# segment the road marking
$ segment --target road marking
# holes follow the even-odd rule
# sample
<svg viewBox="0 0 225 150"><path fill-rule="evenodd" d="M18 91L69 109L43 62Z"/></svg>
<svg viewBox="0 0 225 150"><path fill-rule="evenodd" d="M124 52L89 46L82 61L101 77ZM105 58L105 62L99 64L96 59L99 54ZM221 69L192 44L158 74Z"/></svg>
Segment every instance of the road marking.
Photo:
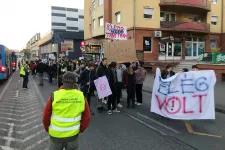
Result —
<svg viewBox="0 0 225 150"><path fill-rule="evenodd" d="M0 108L1 110L2 106L4 108L10 108L14 109L17 107L15 106L20 106L16 108L21 109L23 110L26 109L29 105L22 106L18 105L11 105L13 104L7 105L3 104L5 105L1 105L4 103L1 103ZM34 110L34 108L38 108L38 105L40 108L39 103L36 103L36 104L29 106L32 107Z"/></svg>
<svg viewBox="0 0 225 150"><path fill-rule="evenodd" d="M40 92L40 91L37 86L33 78L32 81L34 85L34 86L36 89L37 93L39 96L40 97L42 106L45 107L45 103L46 103L44 98Z"/></svg>
<svg viewBox="0 0 225 150"><path fill-rule="evenodd" d="M37 107L31 107L31 108L24 110L25 109L21 110L17 110L4 108L0 108L0 111L9 111L17 113L22 113L32 110L33 110Z"/></svg>
<svg viewBox="0 0 225 150"><path fill-rule="evenodd" d="M41 122L41 119L39 118L37 118L33 120L22 125L15 125L15 126L23 128L34 123L36 124ZM0 122L0 124L8 125L11 123Z"/></svg>
<svg viewBox="0 0 225 150"><path fill-rule="evenodd" d="M0 119L3 119L4 121L4 119L12 121L16 121L23 122L29 119L32 119L37 116L40 116L42 114L36 114L34 115L33 115L29 117L22 119L18 119L6 117L0 117Z"/></svg>
<svg viewBox="0 0 225 150"><path fill-rule="evenodd" d="M29 116L31 114L37 113L38 114L39 113L41 115L40 111L36 110L34 110L34 111L23 114L10 113L2 112L1 113L1 114L13 116L22 117Z"/></svg>
<svg viewBox="0 0 225 150"><path fill-rule="evenodd" d="M16 92L16 96L14 97L18 98L19 94L19 93L18 89Z"/></svg>
<svg viewBox="0 0 225 150"><path fill-rule="evenodd" d="M155 120L149 117L138 112L137 111L137 115L138 115L153 122L171 131L178 134L179 132L180 134L180 132L170 127Z"/></svg>
<svg viewBox="0 0 225 150"><path fill-rule="evenodd" d="M5 150L20 150L16 148L6 147L8 146L1 146L0 144L0 149Z"/></svg>
<svg viewBox="0 0 225 150"><path fill-rule="evenodd" d="M16 75L14 74L10 79L3 90L0 96L0 100L2 100L3 96L7 89L12 80L12 78Z"/></svg>
<svg viewBox="0 0 225 150"><path fill-rule="evenodd" d="M13 137L12 136L12 135L14 127L14 123L10 123L10 126L7 134L7 138L8 136L9 138L7 141L6 139L5 145L6 147L10 147L11 144L11 140L8 140Z"/></svg>
<svg viewBox="0 0 225 150"><path fill-rule="evenodd" d="M21 131L17 131L18 134L24 134L31 131L40 127L44 127L42 126L44 125L41 124L37 125L27 130Z"/></svg>
<svg viewBox="0 0 225 150"><path fill-rule="evenodd" d="M0 128L1 131L9 131L6 129Z"/></svg>
<svg viewBox="0 0 225 150"><path fill-rule="evenodd" d="M223 136L221 136L210 134L205 133L197 132L194 131L191 125L188 121L184 121L186 127L189 133L203 136L206 136L218 138L223 138Z"/></svg>
<svg viewBox="0 0 225 150"><path fill-rule="evenodd" d="M23 140L23 143L41 134L46 131L44 129L40 131L35 133L36 134L33 134L27 137Z"/></svg>
<svg viewBox="0 0 225 150"><path fill-rule="evenodd" d="M41 144L49 139L48 135L47 137L44 138L36 142L25 149L26 150L32 150L37 146ZM48 148L45 149L48 150Z"/></svg>
<svg viewBox="0 0 225 150"><path fill-rule="evenodd" d="M156 131L165 136L167 135L167 134L159 130L152 126L137 118L127 113L125 114L127 115L131 118L146 126L151 129Z"/></svg>

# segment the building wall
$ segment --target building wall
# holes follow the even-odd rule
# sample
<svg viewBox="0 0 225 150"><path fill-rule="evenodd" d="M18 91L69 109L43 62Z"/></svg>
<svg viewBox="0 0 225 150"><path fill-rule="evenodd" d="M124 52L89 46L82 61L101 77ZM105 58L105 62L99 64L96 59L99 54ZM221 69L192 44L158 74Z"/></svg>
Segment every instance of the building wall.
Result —
<svg viewBox="0 0 225 150"><path fill-rule="evenodd" d="M136 0L136 27L154 28L160 28L160 5L159 7L160 0L154 0L154 3L153 1L143 0ZM153 19L145 19L144 16L144 7L147 7L154 8L153 17Z"/></svg>
<svg viewBox="0 0 225 150"><path fill-rule="evenodd" d="M84 31L84 10L81 9L71 8L60 7L52 6L51 11L52 29L53 30L60 30L74 32Z"/></svg>
<svg viewBox="0 0 225 150"><path fill-rule="evenodd" d="M92 2L91 0L84 0L84 17L85 15L84 20L84 30L85 28L84 33L84 39L87 39L92 38L92 32L91 34L92 30L91 32L90 27L92 24L92 18L90 10Z"/></svg>
<svg viewBox="0 0 225 150"><path fill-rule="evenodd" d="M114 15L118 12L120 12L121 19L121 23L119 23L120 26L120 24L127 27L128 28L134 27L134 0L112 0L112 7L113 5L112 10L112 23L115 24L116 24L116 15Z"/></svg>
<svg viewBox="0 0 225 150"><path fill-rule="evenodd" d="M91 25L92 29L92 35L93 37L101 35L105 34L104 33L104 26L99 26L99 17L103 17L104 20L104 4L100 6L99 7L98 0L96 0L96 8L93 9L92 14L92 26ZM95 20L95 28L92 28L94 27L93 22L94 18Z"/></svg>
<svg viewBox="0 0 225 150"><path fill-rule="evenodd" d="M218 0L218 3L216 4L211 4L211 12L208 12L207 19L207 23L211 24L210 25L210 32L219 33L221 33L221 29L222 21L221 23L222 8L221 10L222 6L221 8L222 2L222 0ZM218 16L218 24L216 25L212 25L211 22L211 16Z"/></svg>

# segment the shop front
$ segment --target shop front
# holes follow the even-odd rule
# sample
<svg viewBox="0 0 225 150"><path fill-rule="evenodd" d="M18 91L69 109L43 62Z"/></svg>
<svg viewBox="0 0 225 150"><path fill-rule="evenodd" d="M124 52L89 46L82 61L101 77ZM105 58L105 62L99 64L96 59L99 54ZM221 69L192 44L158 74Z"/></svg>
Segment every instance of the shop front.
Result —
<svg viewBox="0 0 225 150"><path fill-rule="evenodd" d="M188 60L195 60L199 57L198 56L205 52L205 40L203 38L197 37L190 37L186 39L185 42L185 59Z"/></svg>
<svg viewBox="0 0 225 150"><path fill-rule="evenodd" d="M159 60L180 60L182 55L182 42L180 38L175 38L171 36L169 37L164 37L160 39L159 52Z"/></svg>

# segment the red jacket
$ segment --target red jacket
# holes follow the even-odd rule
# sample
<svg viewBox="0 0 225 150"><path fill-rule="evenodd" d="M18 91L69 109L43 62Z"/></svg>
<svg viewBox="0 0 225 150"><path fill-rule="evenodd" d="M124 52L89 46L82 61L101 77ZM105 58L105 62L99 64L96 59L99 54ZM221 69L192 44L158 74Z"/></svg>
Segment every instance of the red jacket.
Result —
<svg viewBox="0 0 225 150"><path fill-rule="evenodd" d="M48 132L48 129L50 125L50 121L52 113L52 102L51 95L48 99L47 103L43 111L43 124L46 131ZM85 109L83 113L82 114L82 118L80 123L81 123L80 129L80 133L84 132L89 125L91 117L90 110L87 100L85 98ZM62 87L58 90L63 89L63 85Z"/></svg>

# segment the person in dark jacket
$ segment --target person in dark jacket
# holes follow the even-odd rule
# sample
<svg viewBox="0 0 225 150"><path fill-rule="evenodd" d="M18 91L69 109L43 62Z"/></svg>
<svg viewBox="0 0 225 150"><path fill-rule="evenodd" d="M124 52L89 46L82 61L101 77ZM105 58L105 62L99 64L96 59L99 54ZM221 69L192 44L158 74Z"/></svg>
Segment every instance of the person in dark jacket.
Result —
<svg viewBox="0 0 225 150"><path fill-rule="evenodd" d="M49 82L50 83L52 83L52 80L54 72L54 67L52 62L50 62L50 64L48 68Z"/></svg>
<svg viewBox="0 0 225 150"><path fill-rule="evenodd" d="M37 71L39 78L39 82L40 80L39 85L43 86L44 85L43 80L43 76L45 69L45 65L40 59L39 62L36 67L36 71Z"/></svg>
<svg viewBox="0 0 225 150"><path fill-rule="evenodd" d="M94 81L96 78L94 71L93 73L94 68L94 64L91 63L87 65L89 66L87 67L86 68L81 74L80 77L80 82L81 80L80 85L81 90L84 94L84 95L88 102L90 108L91 99L91 95L94 90L95 84L94 86ZM95 113L91 112L92 115L95 115L93 114Z"/></svg>
<svg viewBox="0 0 225 150"><path fill-rule="evenodd" d="M123 80L122 78L123 83L126 87L127 91L127 108L130 108L130 99L132 102L132 106L134 109L135 105L135 94L136 88L135 90L136 84L136 80L135 73L133 67L134 66L130 63L127 64L127 68L123 73Z"/></svg>
<svg viewBox="0 0 225 150"><path fill-rule="evenodd" d="M103 58L99 66L96 70L96 77L99 78L105 76L108 78L108 72L107 63L107 59L105 58ZM104 99L98 99L97 102L97 109L99 113L103 111L104 109L102 103L102 102L106 103L106 100Z"/></svg>
<svg viewBox="0 0 225 150"><path fill-rule="evenodd" d="M161 75L162 79L166 79L175 75L175 72L172 71L173 69L172 65L167 65L165 70L162 71Z"/></svg>
<svg viewBox="0 0 225 150"><path fill-rule="evenodd" d="M117 90L117 88L116 90L118 82L116 68L117 64L116 62L112 62L109 66L108 73L108 77L109 85L111 89L112 93L108 98L108 103L107 101L108 107L108 114L111 115L112 113L113 112L118 113L121 111L117 110L116 106Z"/></svg>

